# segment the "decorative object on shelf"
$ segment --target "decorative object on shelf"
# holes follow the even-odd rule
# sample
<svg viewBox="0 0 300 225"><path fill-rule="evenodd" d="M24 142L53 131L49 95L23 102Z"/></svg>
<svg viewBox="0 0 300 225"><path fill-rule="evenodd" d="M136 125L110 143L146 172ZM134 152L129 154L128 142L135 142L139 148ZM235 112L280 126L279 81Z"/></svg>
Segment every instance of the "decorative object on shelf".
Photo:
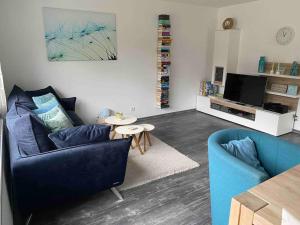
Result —
<svg viewBox="0 0 300 225"><path fill-rule="evenodd" d="M172 41L171 37L170 28L171 30L170 15L158 15L158 40L157 59L158 65L157 63L158 75L157 82L156 95L157 107L161 109L169 107L169 82L171 62L170 59L170 49Z"/></svg>
<svg viewBox="0 0 300 225"><path fill-rule="evenodd" d="M287 93L287 91L288 85L280 84L271 84L271 88L270 90L274 92L283 93L283 94Z"/></svg>
<svg viewBox="0 0 300 225"><path fill-rule="evenodd" d="M280 75L284 75L286 71L286 67L283 65L281 65L279 71L280 71Z"/></svg>
<svg viewBox="0 0 300 225"><path fill-rule="evenodd" d="M293 28L286 26L288 27L284 27L280 29L279 30L276 35L276 39L278 44L282 45L286 45L290 44L293 40L295 36L295 32Z"/></svg>
<svg viewBox="0 0 300 225"><path fill-rule="evenodd" d="M124 118L124 116L122 112L116 112L115 115L116 118L120 120L123 120Z"/></svg>
<svg viewBox="0 0 300 225"><path fill-rule="evenodd" d="M290 72L291 77L292 76L297 76L299 72L299 66L297 62L295 60L292 64Z"/></svg>
<svg viewBox="0 0 300 225"><path fill-rule="evenodd" d="M288 87L287 94L290 95L296 96L298 93L298 86L297 85L293 85L292 84L288 85Z"/></svg>
<svg viewBox="0 0 300 225"><path fill-rule="evenodd" d="M234 19L232 18L226 18L223 23L223 29L226 30L232 29L234 25Z"/></svg>
<svg viewBox="0 0 300 225"><path fill-rule="evenodd" d="M105 124L105 119L112 115L113 112L111 112L113 111L107 108L102 108L99 113L98 117L97 118L97 124Z"/></svg>
<svg viewBox="0 0 300 225"><path fill-rule="evenodd" d="M218 85L214 85L211 81L203 81L201 82L200 91L200 95L205 96L216 96L218 93Z"/></svg>
<svg viewBox="0 0 300 225"><path fill-rule="evenodd" d="M265 72L266 58L265 56L261 56L259 62L258 72L260 73L264 73Z"/></svg>
<svg viewBox="0 0 300 225"><path fill-rule="evenodd" d="M272 70L271 68L270 74L274 74L275 73L274 68L275 70L275 63L273 61L272 66Z"/></svg>
<svg viewBox="0 0 300 225"><path fill-rule="evenodd" d="M276 73L278 75L280 75L280 63L278 63Z"/></svg>
<svg viewBox="0 0 300 225"><path fill-rule="evenodd" d="M44 37L46 42L48 61L94 61L113 60L117 60L117 46L116 23L116 15L111 13L104 13L75 10L51 8L43 8L44 24L45 33Z"/></svg>
<svg viewBox="0 0 300 225"><path fill-rule="evenodd" d="M286 77L292 79L300 79L300 73L299 64L296 62L290 63L286 63L278 61L278 63L275 63L275 61L271 62L266 62L265 70L265 74L276 75L274 76L278 75L281 77ZM291 75L291 74L293 70L293 74L297 74L295 76ZM274 70L274 73L272 73L272 70ZM279 71L279 73L277 73L275 72ZM278 71L278 66L279 66L279 70Z"/></svg>
<svg viewBox="0 0 300 225"><path fill-rule="evenodd" d="M216 66L215 69L214 84L217 84L222 85L223 83L224 67L222 67Z"/></svg>

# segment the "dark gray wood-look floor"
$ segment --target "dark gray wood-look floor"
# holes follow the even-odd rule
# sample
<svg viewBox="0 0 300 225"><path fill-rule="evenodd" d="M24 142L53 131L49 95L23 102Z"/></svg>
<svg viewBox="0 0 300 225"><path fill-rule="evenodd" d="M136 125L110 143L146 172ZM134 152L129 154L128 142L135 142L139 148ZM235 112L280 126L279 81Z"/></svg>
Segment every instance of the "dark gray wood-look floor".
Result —
<svg viewBox="0 0 300 225"><path fill-rule="evenodd" d="M97 195L87 199L60 206L55 209L37 213L33 217L32 225L97 225L101 224L118 225L181 225L191 225L195 224L202 225L210 225L210 219L209 188L208 171L207 148L207 140L210 134L220 129L236 127L240 126L193 110L184 112L165 115L140 120L140 122L146 122L154 124L156 128L153 134L157 137L175 148L192 159L200 163L200 167L181 174L174 175L139 187L122 192L125 201L118 203L116 197L109 191L102 192ZM281 137L294 142L300 144L300 134L292 133Z"/></svg>

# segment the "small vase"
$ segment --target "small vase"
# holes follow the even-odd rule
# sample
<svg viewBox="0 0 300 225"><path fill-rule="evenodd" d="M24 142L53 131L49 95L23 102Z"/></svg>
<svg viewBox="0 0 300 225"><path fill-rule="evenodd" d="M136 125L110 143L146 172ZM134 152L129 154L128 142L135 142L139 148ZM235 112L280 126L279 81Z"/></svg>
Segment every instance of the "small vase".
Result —
<svg viewBox="0 0 300 225"><path fill-rule="evenodd" d="M264 73L265 72L266 58L267 57L261 56L259 61L258 72L260 73Z"/></svg>

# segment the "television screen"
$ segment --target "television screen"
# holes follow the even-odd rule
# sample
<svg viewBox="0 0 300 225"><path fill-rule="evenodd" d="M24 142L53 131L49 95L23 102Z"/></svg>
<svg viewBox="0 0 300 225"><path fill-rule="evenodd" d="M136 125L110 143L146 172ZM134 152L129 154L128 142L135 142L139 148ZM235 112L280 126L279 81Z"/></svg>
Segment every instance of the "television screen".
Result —
<svg viewBox="0 0 300 225"><path fill-rule="evenodd" d="M225 88L224 97L226 99L251 105L256 106L262 106L264 101L264 97L267 79L266 77L262 76L255 76L238 74L234 74L228 73L227 76Z"/></svg>

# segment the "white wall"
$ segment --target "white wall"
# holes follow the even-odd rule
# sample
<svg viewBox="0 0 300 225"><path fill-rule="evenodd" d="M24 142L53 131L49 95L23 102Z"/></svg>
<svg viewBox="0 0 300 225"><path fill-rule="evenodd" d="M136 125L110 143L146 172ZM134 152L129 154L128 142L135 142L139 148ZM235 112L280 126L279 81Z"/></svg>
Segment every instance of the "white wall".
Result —
<svg viewBox="0 0 300 225"><path fill-rule="evenodd" d="M25 89L38 89L52 84L63 96L78 96L79 114L87 121L93 121L101 107L106 107L126 113L130 113L130 106L136 106L136 116L141 117L194 108L196 103L196 95L199 88L199 83L202 78L211 76L211 57L213 45L213 36L216 25L217 9L177 3L163 2L156 0L79 0L75 1L71 0L28 0L24 1L12 0L1 0L0 5L0 61L2 62L4 78L7 92L11 90L12 85L16 83ZM47 62L43 30L42 6L72 9L76 9L117 13L118 61L92 62ZM161 110L155 108L156 65L157 16L161 13L171 14L172 30L174 40L173 49L170 101L171 109Z"/></svg>
<svg viewBox="0 0 300 225"><path fill-rule="evenodd" d="M299 14L300 2L299 0L262 0L253 2L229 7L221 8L218 13L218 23L219 29L221 29L221 25L224 19L228 17L232 17L236 19L237 23L237 28L241 30L241 37L239 61L238 72L257 72L258 62L260 56L266 56L270 61L273 60L290 63L296 60L300 63L300 18ZM295 39L289 46L281 46L276 43L276 34L280 27L287 26L287 25L293 27L297 33Z"/></svg>

